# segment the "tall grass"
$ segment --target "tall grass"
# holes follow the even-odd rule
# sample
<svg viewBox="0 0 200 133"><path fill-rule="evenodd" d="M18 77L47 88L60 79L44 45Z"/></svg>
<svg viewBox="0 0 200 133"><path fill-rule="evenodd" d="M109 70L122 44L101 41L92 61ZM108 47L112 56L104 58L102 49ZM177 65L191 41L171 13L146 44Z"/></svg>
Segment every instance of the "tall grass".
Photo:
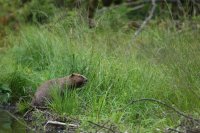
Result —
<svg viewBox="0 0 200 133"><path fill-rule="evenodd" d="M98 28L88 29L86 24L79 18L74 18L69 20L63 21L49 28L30 26L25 26L21 31L17 37L11 36L9 41L13 47L8 50L5 55L1 55L0 63L1 82L10 86L13 93L18 92L19 97L23 89L23 95L32 95L38 85L42 82L48 79L65 76L73 72L81 73L89 79L89 82L83 89L72 92L67 92L63 98L54 93L52 101L49 106L56 112L60 114L67 114L82 120L85 128L89 125L85 121L89 120L97 122L110 121L118 126L123 131L127 130L130 131L149 132L162 131L168 126L176 125L180 118L173 112L162 106L151 103L140 103L131 105L123 110L117 110L127 105L131 99L148 98L153 98L162 100L171 105L187 113L199 116L200 110L199 94L200 82L199 72L200 68L200 46L199 29L191 30L189 26L185 26L182 33L175 30L153 24L152 26L145 29L137 39L132 48L128 48L133 31L128 31L125 29L114 29L108 24L104 27L100 25ZM98 19L99 23L103 23L106 21L115 21L115 19L104 16Z"/></svg>

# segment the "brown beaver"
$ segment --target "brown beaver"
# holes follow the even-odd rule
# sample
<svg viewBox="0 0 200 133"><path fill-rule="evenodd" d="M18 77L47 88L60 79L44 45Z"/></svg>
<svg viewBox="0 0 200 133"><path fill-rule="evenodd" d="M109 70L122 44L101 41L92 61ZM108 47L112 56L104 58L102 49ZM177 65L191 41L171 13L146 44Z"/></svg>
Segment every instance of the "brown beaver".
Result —
<svg viewBox="0 0 200 133"><path fill-rule="evenodd" d="M60 78L48 80L40 85L37 89L37 90L33 99L32 100L32 106L40 106L44 105L46 98L47 100L50 96L50 90L56 87L62 90L63 92L66 89L70 89L79 88L83 86L87 83L87 78L85 76L75 73L74 73L70 75L62 78Z"/></svg>

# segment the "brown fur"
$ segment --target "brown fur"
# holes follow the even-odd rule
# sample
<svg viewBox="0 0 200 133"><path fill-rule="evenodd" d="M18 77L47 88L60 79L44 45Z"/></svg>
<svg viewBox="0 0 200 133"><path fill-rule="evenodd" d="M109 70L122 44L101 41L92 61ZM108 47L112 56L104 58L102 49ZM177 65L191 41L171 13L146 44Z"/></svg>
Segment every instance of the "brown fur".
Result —
<svg viewBox="0 0 200 133"><path fill-rule="evenodd" d="M49 94L51 89L53 89L53 87L56 87L62 90L63 92L66 88L67 89L79 88L86 84L87 80L87 78L82 75L74 73L66 77L60 78L49 80L43 83L38 87L34 97L32 100L32 105L35 106L39 106L44 105L45 101L45 100L50 98L50 94Z"/></svg>

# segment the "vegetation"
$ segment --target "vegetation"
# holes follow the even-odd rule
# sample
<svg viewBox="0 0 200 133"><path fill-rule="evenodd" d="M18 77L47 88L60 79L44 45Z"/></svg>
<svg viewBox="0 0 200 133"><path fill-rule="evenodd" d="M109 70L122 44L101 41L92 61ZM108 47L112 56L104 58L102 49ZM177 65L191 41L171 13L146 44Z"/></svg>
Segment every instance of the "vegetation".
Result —
<svg viewBox="0 0 200 133"><path fill-rule="evenodd" d="M62 77L73 72L81 73L89 79L89 83L82 89L73 91L67 91L62 99L56 92L52 93L53 98L49 104L50 109L62 116L67 115L78 119L82 121L81 128L86 130L93 131L87 121L92 121L98 123L109 121L117 126L120 131L126 131L130 132L134 131L143 132L162 132L168 127L175 127L183 118L178 116L175 112L164 106L150 102L135 103L128 106L132 99L148 98L152 98L164 101L167 104L195 117L200 117L200 72L200 39L199 18L195 17L189 21L185 20L177 28L173 21L167 17L163 19L155 18L140 34L132 44L131 39L135 31L124 25L129 21L122 12L126 12L126 8L124 6L96 15L97 27L90 30L84 17L79 15L81 10L72 10L69 15L58 22L58 17L54 17L51 22L44 25L23 24L17 35L14 31L7 32L9 33L4 41L5 50L0 55L0 90L3 95L1 102L12 102L17 100L19 111L26 111L33 95L38 85L46 80L53 78Z"/></svg>

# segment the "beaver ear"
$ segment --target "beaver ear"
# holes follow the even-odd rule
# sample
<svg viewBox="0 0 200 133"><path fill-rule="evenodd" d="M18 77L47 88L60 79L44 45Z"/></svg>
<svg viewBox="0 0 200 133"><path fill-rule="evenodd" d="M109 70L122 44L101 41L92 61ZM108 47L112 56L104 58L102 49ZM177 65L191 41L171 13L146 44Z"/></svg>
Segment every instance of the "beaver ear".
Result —
<svg viewBox="0 0 200 133"><path fill-rule="evenodd" d="M76 74L73 73L69 76L72 77Z"/></svg>

